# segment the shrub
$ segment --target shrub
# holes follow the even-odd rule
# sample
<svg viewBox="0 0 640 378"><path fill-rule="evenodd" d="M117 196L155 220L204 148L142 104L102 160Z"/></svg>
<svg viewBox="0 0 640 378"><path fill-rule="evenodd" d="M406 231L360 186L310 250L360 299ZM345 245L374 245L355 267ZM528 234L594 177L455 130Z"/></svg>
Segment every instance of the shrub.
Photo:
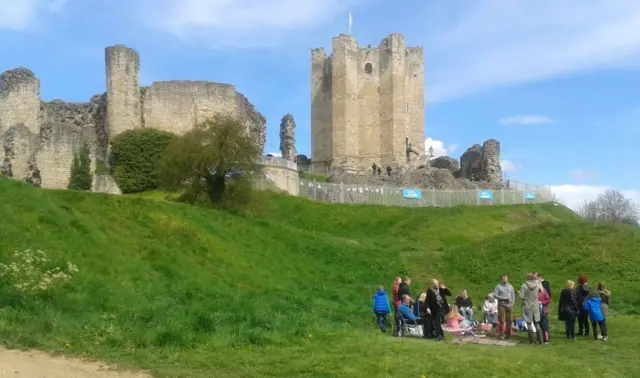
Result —
<svg viewBox="0 0 640 378"><path fill-rule="evenodd" d="M253 178L262 172L260 163L261 152L259 147L245 130L244 124L236 118L224 115L216 115L182 136L175 139L168 147L159 164L159 170L163 188L173 193L180 193L183 201L193 203L205 201L219 208L226 208L234 211L247 206L251 198Z"/></svg>
<svg viewBox="0 0 640 378"><path fill-rule="evenodd" d="M91 165L90 150L85 142L79 154L74 155L71 169L70 180L68 185L68 189L75 190L82 190L86 191L91 190L93 178L93 175L91 171Z"/></svg>
<svg viewBox="0 0 640 378"><path fill-rule="evenodd" d="M52 289L56 286L69 282L74 274L78 272L77 268L74 264L67 262L66 270L59 267L47 270L42 267L50 261L46 254L41 250L33 251L28 249L20 252L17 251L13 253L14 261L8 264L4 264L0 263L0 278L9 281L12 287L20 292L31 293L44 292Z"/></svg>
<svg viewBox="0 0 640 378"><path fill-rule="evenodd" d="M139 129L125 131L111 140L111 164L113 177L123 193L134 193L157 189L160 184L157 170L158 162L167 147L176 136L172 133L153 129Z"/></svg>

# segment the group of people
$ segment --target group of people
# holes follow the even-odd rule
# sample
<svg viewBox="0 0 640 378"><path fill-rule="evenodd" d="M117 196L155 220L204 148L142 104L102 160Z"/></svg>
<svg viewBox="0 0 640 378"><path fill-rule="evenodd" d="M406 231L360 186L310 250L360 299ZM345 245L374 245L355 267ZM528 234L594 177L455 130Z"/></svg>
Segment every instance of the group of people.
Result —
<svg viewBox="0 0 640 378"><path fill-rule="evenodd" d="M590 321L594 339L601 339L605 342L608 338L607 323L609 300L611 293L607 288L604 282L599 281L594 289L589 286L587 275L581 275L578 279L578 286L576 287L575 282L568 280L565 285L566 286L561 292L558 306L559 312L559 320L564 321L566 326L565 333L568 339L576 339L575 326L576 318L578 322L578 336L589 336L590 332L589 322ZM598 327L600 330L600 336L598 333Z"/></svg>
<svg viewBox="0 0 640 378"><path fill-rule="evenodd" d="M386 332L386 318L394 312L394 329L398 332L400 321L405 320L422 326L424 338L444 340L443 324L449 330L467 329L478 323L474 317L473 303L466 290L462 290L455 300L454 306L450 306L447 298L453 294L441 281L433 279L428 287L414 300L410 293L411 279L396 277L392 290L392 307L383 286L379 287L373 298L373 309L380 331ZM502 275L494 290L486 296L483 306L479 307L483 313L482 323L491 327L499 339L509 339L515 331L527 331L530 343L549 344L549 307L552 298L550 283L539 273L528 273L524 282L517 293L509 282L507 275ZM610 292L603 282L599 282L596 289L592 290L589 286L587 275L580 275L578 287L573 281L566 281L566 287L561 291L558 305L559 319L565 322L566 338L575 339L575 324L578 320L578 335L590 336L590 321L594 339L606 341L608 337L606 321ZM516 294L522 303L522 316L519 322L513 318L513 307L516 301Z"/></svg>

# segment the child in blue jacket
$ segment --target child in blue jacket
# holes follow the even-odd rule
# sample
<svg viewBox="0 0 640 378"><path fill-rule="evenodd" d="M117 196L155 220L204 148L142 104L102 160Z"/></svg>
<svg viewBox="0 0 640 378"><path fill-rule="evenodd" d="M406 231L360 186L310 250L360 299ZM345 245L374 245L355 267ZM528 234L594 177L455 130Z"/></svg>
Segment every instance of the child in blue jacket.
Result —
<svg viewBox="0 0 640 378"><path fill-rule="evenodd" d="M598 341L598 333L597 328L599 325L602 335L603 341L606 341L608 337L606 322L606 320L602 313L601 304L601 300L600 296L598 292L594 290L589 293L589 298L585 301L583 306L585 311L588 312L590 321L592 326L594 339Z"/></svg>
<svg viewBox="0 0 640 378"><path fill-rule="evenodd" d="M391 309L388 297L382 286L380 286L377 291L373 297L372 308L373 306L373 311L376 316L376 321L382 332L386 332L385 324L387 315L391 314Z"/></svg>

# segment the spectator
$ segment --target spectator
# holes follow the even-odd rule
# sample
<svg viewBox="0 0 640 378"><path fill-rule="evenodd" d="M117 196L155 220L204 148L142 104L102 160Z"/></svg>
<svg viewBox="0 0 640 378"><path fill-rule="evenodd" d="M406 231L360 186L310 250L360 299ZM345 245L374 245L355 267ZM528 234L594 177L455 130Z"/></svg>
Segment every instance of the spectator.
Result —
<svg viewBox="0 0 640 378"><path fill-rule="evenodd" d="M468 294L466 290L462 290L459 295L456 299L455 304L459 310L459 313L471 324L473 321L473 303Z"/></svg>
<svg viewBox="0 0 640 378"><path fill-rule="evenodd" d="M387 295L382 286L379 286L376 293L373 297L373 311L376 316L376 321L382 333L386 333L386 318L391 312L391 307Z"/></svg>
<svg viewBox="0 0 640 378"><path fill-rule="evenodd" d="M566 282L566 288L561 291L558 307L559 313L559 320L564 321L565 323L565 331L567 339L575 340L575 323L577 315L579 311L579 302L577 297L577 293L575 289L575 283L570 280Z"/></svg>
<svg viewBox="0 0 640 378"><path fill-rule="evenodd" d="M484 319L485 323L490 324L496 327L498 323L498 302L495 298L494 293L489 293L485 299L482 310L483 310Z"/></svg>
<svg viewBox="0 0 640 378"><path fill-rule="evenodd" d="M584 305L585 301L589 298L590 288L588 284L588 277L585 275L581 275L578 280L579 284L577 290L577 294L579 307L578 318L578 334L581 336L589 336L589 312L584 309Z"/></svg>
<svg viewBox="0 0 640 378"><path fill-rule="evenodd" d="M602 314L600 294L595 290L589 293L589 297L585 302L583 306L585 311L587 311L590 319L593 330L593 335L595 340L598 340L598 327L599 325L602 335L602 340L605 341L609 338L608 337L606 322L606 318Z"/></svg>
<svg viewBox="0 0 640 378"><path fill-rule="evenodd" d="M508 281L508 276L505 274L500 277L500 283L494 288L494 296L498 301L498 326L497 333L498 337L502 339L511 337L511 329L512 311L515 300L515 293L513 287Z"/></svg>
<svg viewBox="0 0 640 378"><path fill-rule="evenodd" d="M542 344L542 331L540 327L541 316L538 295L542 287L534 273L528 273L526 276L526 282L521 287L519 291L519 296L522 301L522 316L527 324L529 343L534 343L534 332L536 335L535 343Z"/></svg>

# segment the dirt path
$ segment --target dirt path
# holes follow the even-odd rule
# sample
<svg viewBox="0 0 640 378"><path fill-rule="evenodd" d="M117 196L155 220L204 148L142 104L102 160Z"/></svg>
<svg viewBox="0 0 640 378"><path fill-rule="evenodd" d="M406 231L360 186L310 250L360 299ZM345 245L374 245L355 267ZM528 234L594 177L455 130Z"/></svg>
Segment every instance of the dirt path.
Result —
<svg viewBox="0 0 640 378"><path fill-rule="evenodd" d="M25 352L16 350L10 350L0 347L0 378L14 377L19 378L152 378L148 374L117 371L104 364L76 359L55 356L51 356L42 352L32 351Z"/></svg>

